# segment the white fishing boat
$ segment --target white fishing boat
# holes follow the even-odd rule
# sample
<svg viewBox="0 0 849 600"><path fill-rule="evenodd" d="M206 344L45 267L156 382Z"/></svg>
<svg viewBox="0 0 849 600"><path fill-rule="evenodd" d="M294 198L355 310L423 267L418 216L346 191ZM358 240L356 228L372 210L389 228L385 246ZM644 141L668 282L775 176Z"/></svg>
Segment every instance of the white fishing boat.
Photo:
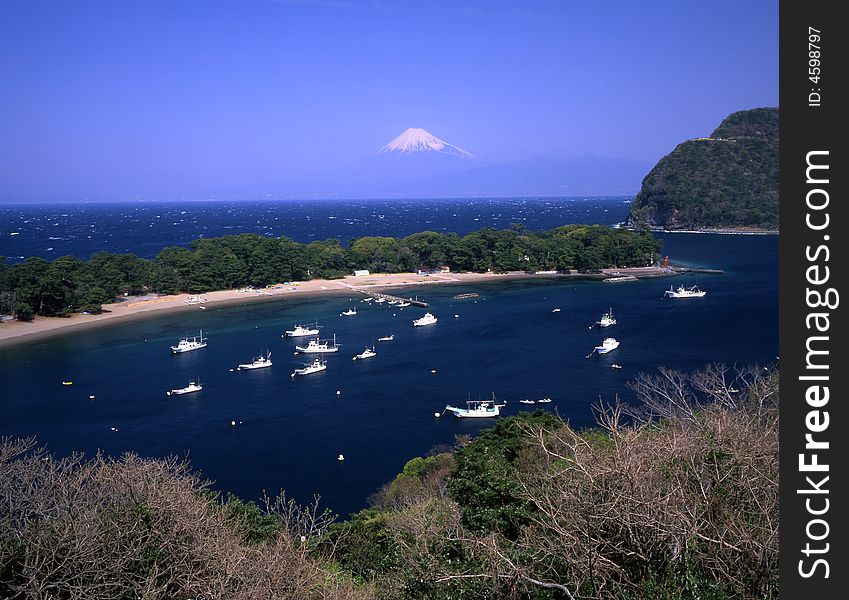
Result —
<svg viewBox="0 0 849 600"><path fill-rule="evenodd" d="M700 290L696 285L686 288L682 285L674 290L671 286L670 289L665 291L665 296L676 299L681 298L692 298L705 296L706 292Z"/></svg>
<svg viewBox="0 0 849 600"><path fill-rule="evenodd" d="M175 354L187 352L203 348L207 346L207 341L202 334L202 330L200 330L199 336L185 337L178 342L177 344L170 347L171 353Z"/></svg>
<svg viewBox="0 0 849 600"><path fill-rule="evenodd" d="M537 401L539 403L551 403L553 399L549 398L543 398Z"/></svg>
<svg viewBox="0 0 849 600"><path fill-rule="evenodd" d="M551 310L552 313L556 313L561 312L561 308L558 307Z"/></svg>
<svg viewBox="0 0 849 600"><path fill-rule="evenodd" d="M621 365L617 364L611 364L611 368L614 369L621 369L622 367Z"/></svg>
<svg viewBox="0 0 849 600"><path fill-rule="evenodd" d="M528 399L525 399L518 401L523 404L531 404L531 405L536 403L536 401Z"/></svg>
<svg viewBox="0 0 849 600"><path fill-rule="evenodd" d="M297 375L306 375L326 370L327 364L325 360L320 357L316 357L312 363L306 363L303 368L295 369L291 376L294 377Z"/></svg>
<svg viewBox="0 0 849 600"><path fill-rule="evenodd" d="M366 303L371 302L375 299L371 297L367 297L360 301Z"/></svg>
<svg viewBox="0 0 849 600"><path fill-rule="evenodd" d="M608 312L602 315L602 317L595 323L602 327L606 327L611 326L616 324L617 322L612 313L612 308L610 308Z"/></svg>
<svg viewBox="0 0 849 600"><path fill-rule="evenodd" d="M267 350L266 356L260 356L253 358L251 363L238 364L238 370L249 370L263 368L272 366L271 356L271 352Z"/></svg>
<svg viewBox="0 0 849 600"><path fill-rule="evenodd" d="M401 308L407 307L411 306L411 303L406 301L402 301L397 304L398 307Z"/></svg>
<svg viewBox="0 0 849 600"><path fill-rule="evenodd" d="M349 309L340 313L340 316L352 316L357 314L356 308L353 307Z"/></svg>
<svg viewBox="0 0 849 600"><path fill-rule="evenodd" d="M366 347L364 351L359 354L354 356L352 360L365 359L370 358L376 356L376 351L375 353L373 346L372 348Z"/></svg>
<svg viewBox="0 0 849 600"><path fill-rule="evenodd" d="M394 339L394 334L392 334L388 336L379 337L378 340L379 341L393 341Z"/></svg>
<svg viewBox="0 0 849 600"><path fill-rule="evenodd" d="M190 381L186 387L174 389L166 392L166 395L170 396L173 395L179 395L191 393L203 390L199 380L197 381Z"/></svg>
<svg viewBox="0 0 849 600"><path fill-rule="evenodd" d="M445 411L449 411L459 418L479 418L496 417L500 415L500 410L505 404L496 404L494 393L492 399L484 401L479 400L475 401L467 401L467 408L461 408L448 405L445 407Z"/></svg>
<svg viewBox="0 0 849 600"><path fill-rule="evenodd" d="M436 323L438 319L432 314L428 312L423 316L413 321L414 326L418 327L420 326L424 326Z"/></svg>
<svg viewBox="0 0 849 600"><path fill-rule="evenodd" d="M305 326L301 324L296 325L293 330L286 330L282 337L302 337L319 334L319 326L316 322L315 324L310 324Z"/></svg>
<svg viewBox="0 0 849 600"><path fill-rule="evenodd" d="M306 346L295 346L296 353L334 353L339 351L340 344L337 344L335 334L334 334L331 346L330 340L321 340L317 338L310 340Z"/></svg>
<svg viewBox="0 0 849 600"><path fill-rule="evenodd" d="M375 301L376 304L384 303L387 301L386 298L380 297L378 297Z"/></svg>
<svg viewBox="0 0 849 600"><path fill-rule="evenodd" d="M595 347L595 351L599 354L605 354L614 350L620 345L620 342L614 338L610 337L604 339L601 345Z"/></svg>

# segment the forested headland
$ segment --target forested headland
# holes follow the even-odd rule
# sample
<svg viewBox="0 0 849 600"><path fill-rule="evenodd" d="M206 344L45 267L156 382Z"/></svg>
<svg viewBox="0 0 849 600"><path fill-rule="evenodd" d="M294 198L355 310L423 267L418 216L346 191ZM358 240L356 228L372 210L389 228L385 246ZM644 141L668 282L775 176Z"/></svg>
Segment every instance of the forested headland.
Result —
<svg viewBox="0 0 849 600"><path fill-rule="evenodd" d="M400 474L372 497L370 507L339 523L315 505L304 507L280 497L260 505L212 493L201 476L177 459L149 459L131 455L56 458L31 439L1 439L0 447L0 598L168 599L172 598L409 599L489 598L495 599L714 600L778 598L778 459L779 385L777 372L756 366L739 370L713 365L691 374L664 369L631 382L639 405L597 405L598 427L579 431L550 413L539 411L501 419L474 440L460 436L454 446L408 462Z"/></svg>
<svg viewBox="0 0 849 600"><path fill-rule="evenodd" d="M197 293L248 286L261 287L282 282L340 278L359 268L378 273L410 272L420 268L449 267L452 271L491 272L556 270L561 271L586 271L608 267L646 266L657 259L661 244L647 229L632 231L596 225L568 225L541 232L531 232L518 225L506 230L486 228L464 235L425 231L402 238L386 237L359 237L344 246L337 238L302 244L284 237L272 238L249 234L195 240L189 247L167 247L151 261L131 254L98 253L87 260L67 255L51 261L34 256L14 265L0 256L0 314L14 314L18 320L29 320L36 316L67 316L78 311L99 312L104 305L123 295Z"/></svg>
<svg viewBox="0 0 849 600"><path fill-rule="evenodd" d="M779 204L779 110L775 108L760 108L736 112L725 118L709 137L685 141L660 160L644 179L639 193L632 204L628 224L636 227L641 221L662 229L701 229L732 228L763 230L778 230Z"/></svg>

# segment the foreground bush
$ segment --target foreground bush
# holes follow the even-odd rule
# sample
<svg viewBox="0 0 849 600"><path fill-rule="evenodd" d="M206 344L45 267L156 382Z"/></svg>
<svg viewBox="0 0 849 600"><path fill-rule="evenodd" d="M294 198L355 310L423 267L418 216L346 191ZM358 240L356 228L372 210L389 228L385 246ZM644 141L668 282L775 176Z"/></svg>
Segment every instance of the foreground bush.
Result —
<svg viewBox="0 0 849 600"><path fill-rule="evenodd" d="M100 456L85 462L79 455L59 460L45 453L33 440L2 440L0 452L0 598L147 599L172 598L362 598L345 579L308 556L312 543L326 524L321 515L283 501L271 503L262 519L239 507L218 502L185 463L174 460L147 460L130 454L118 460ZM265 526L263 544L252 540L257 525Z"/></svg>

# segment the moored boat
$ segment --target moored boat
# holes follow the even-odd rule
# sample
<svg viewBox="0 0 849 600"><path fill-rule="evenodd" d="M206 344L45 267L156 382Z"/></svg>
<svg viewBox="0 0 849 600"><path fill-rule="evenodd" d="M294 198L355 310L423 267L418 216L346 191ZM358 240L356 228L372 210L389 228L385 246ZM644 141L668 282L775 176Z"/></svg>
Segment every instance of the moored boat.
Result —
<svg viewBox="0 0 849 600"><path fill-rule="evenodd" d="M599 354L605 354L614 350L620 345L620 342L614 338L610 337L604 339L601 345L595 347L595 351Z"/></svg>
<svg viewBox="0 0 849 600"><path fill-rule="evenodd" d="M674 299L687 298L705 297L706 292L699 289L697 285L686 288L681 284L677 289L673 290L671 286L669 290L665 290L665 297L676 298Z"/></svg>
<svg viewBox="0 0 849 600"><path fill-rule="evenodd" d="M602 317L595 323L601 327L606 327L611 326L616 324L617 322L613 315L612 308L610 308L608 312L602 315Z"/></svg>
<svg viewBox="0 0 849 600"><path fill-rule="evenodd" d="M165 393L169 396L174 395L181 395L201 391L203 388L199 380L197 381L190 381L186 387L173 389Z"/></svg>
<svg viewBox="0 0 849 600"><path fill-rule="evenodd" d="M359 354L354 356L352 360L365 359L370 358L376 356L376 351L375 353L373 346L372 348L366 347L364 351Z"/></svg>
<svg viewBox="0 0 849 600"><path fill-rule="evenodd" d="M301 324L296 325L292 330L286 330L282 336L283 337L301 337L313 335L318 335L320 326L316 323L305 326Z"/></svg>
<svg viewBox="0 0 849 600"><path fill-rule="evenodd" d="M295 369L291 376L293 378L297 375L302 376L326 370L327 366L326 361L319 357L316 357L312 363L306 363L303 368Z"/></svg>
<svg viewBox="0 0 849 600"><path fill-rule="evenodd" d="M263 368L272 366L271 356L271 352L267 350L266 355L253 358L252 363L244 363L238 365L238 370L249 370Z"/></svg>
<svg viewBox="0 0 849 600"><path fill-rule="evenodd" d="M340 313L340 316L352 316L357 314L356 308L352 307L347 310Z"/></svg>
<svg viewBox="0 0 849 600"><path fill-rule="evenodd" d="M420 318L414 320L413 323L416 327L424 326L436 323L438 319L432 314L429 312Z"/></svg>
<svg viewBox="0 0 849 600"><path fill-rule="evenodd" d="M171 353L174 354L182 353L192 351L203 348L207 346L207 339L203 337L202 331L201 329L198 336L189 337L187 336L181 339L177 344L170 347Z"/></svg>
<svg viewBox="0 0 849 600"><path fill-rule="evenodd" d="M447 404L444 410L452 412L457 418L478 418L497 417L500 413L500 409L505 405L501 404L496 404L495 397L493 393L492 399L483 401L479 400L475 401L470 400L466 402L467 406L466 408L455 407Z"/></svg>
<svg viewBox="0 0 849 600"><path fill-rule="evenodd" d="M335 334L334 334L331 346L330 340L321 340L317 338L310 340L306 346L295 346L296 353L334 353L339 351L340 344L337 344Z"/></svg>

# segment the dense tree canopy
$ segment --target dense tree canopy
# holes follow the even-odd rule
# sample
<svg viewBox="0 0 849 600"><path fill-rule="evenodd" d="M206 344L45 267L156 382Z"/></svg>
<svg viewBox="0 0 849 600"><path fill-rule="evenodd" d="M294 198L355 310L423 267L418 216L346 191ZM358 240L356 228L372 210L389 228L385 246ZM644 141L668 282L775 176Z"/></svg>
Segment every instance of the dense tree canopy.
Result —
<svg viewBox="0 0 849 600"><path fill-rule="evenodd" d="M632 205L629 224L636 225L640 220L665 229L710 228L743 228L778 229L778 139L779 135L778 109L764 108L736 112L728 116L708 138L699 138L681 143L672 152L661 159L643 181L642 188Z"/></svg>
<svg viewBox="0 0 849 600"><path fill-rule="evenodd" d="M449 267L453 271L492 272L554 270L589 270L613 266L643 266L656 260L661 244L646 230L635 232L594 225L569 225L538 233L530 233L519 225L507 230L485 228L462 237L450 233L420 232L403 238L381 237L362 237L351 240L346 248L337 238L301 244L286 238L271 238L250 234L195 240L190 248L170 247L164 249L151 261L128 254L98 253L86 261L70 256L60 257L53 261L33 257L12 266L4 259L0 260L0 313L14 313L18 319L31 319L34 315L64 316L76 311L99 311L101 306L119 296L146 293L198 293L250 285L260 287L287 281L342 277L356 269L387 273L413 271L420 268Z"/></svg>

